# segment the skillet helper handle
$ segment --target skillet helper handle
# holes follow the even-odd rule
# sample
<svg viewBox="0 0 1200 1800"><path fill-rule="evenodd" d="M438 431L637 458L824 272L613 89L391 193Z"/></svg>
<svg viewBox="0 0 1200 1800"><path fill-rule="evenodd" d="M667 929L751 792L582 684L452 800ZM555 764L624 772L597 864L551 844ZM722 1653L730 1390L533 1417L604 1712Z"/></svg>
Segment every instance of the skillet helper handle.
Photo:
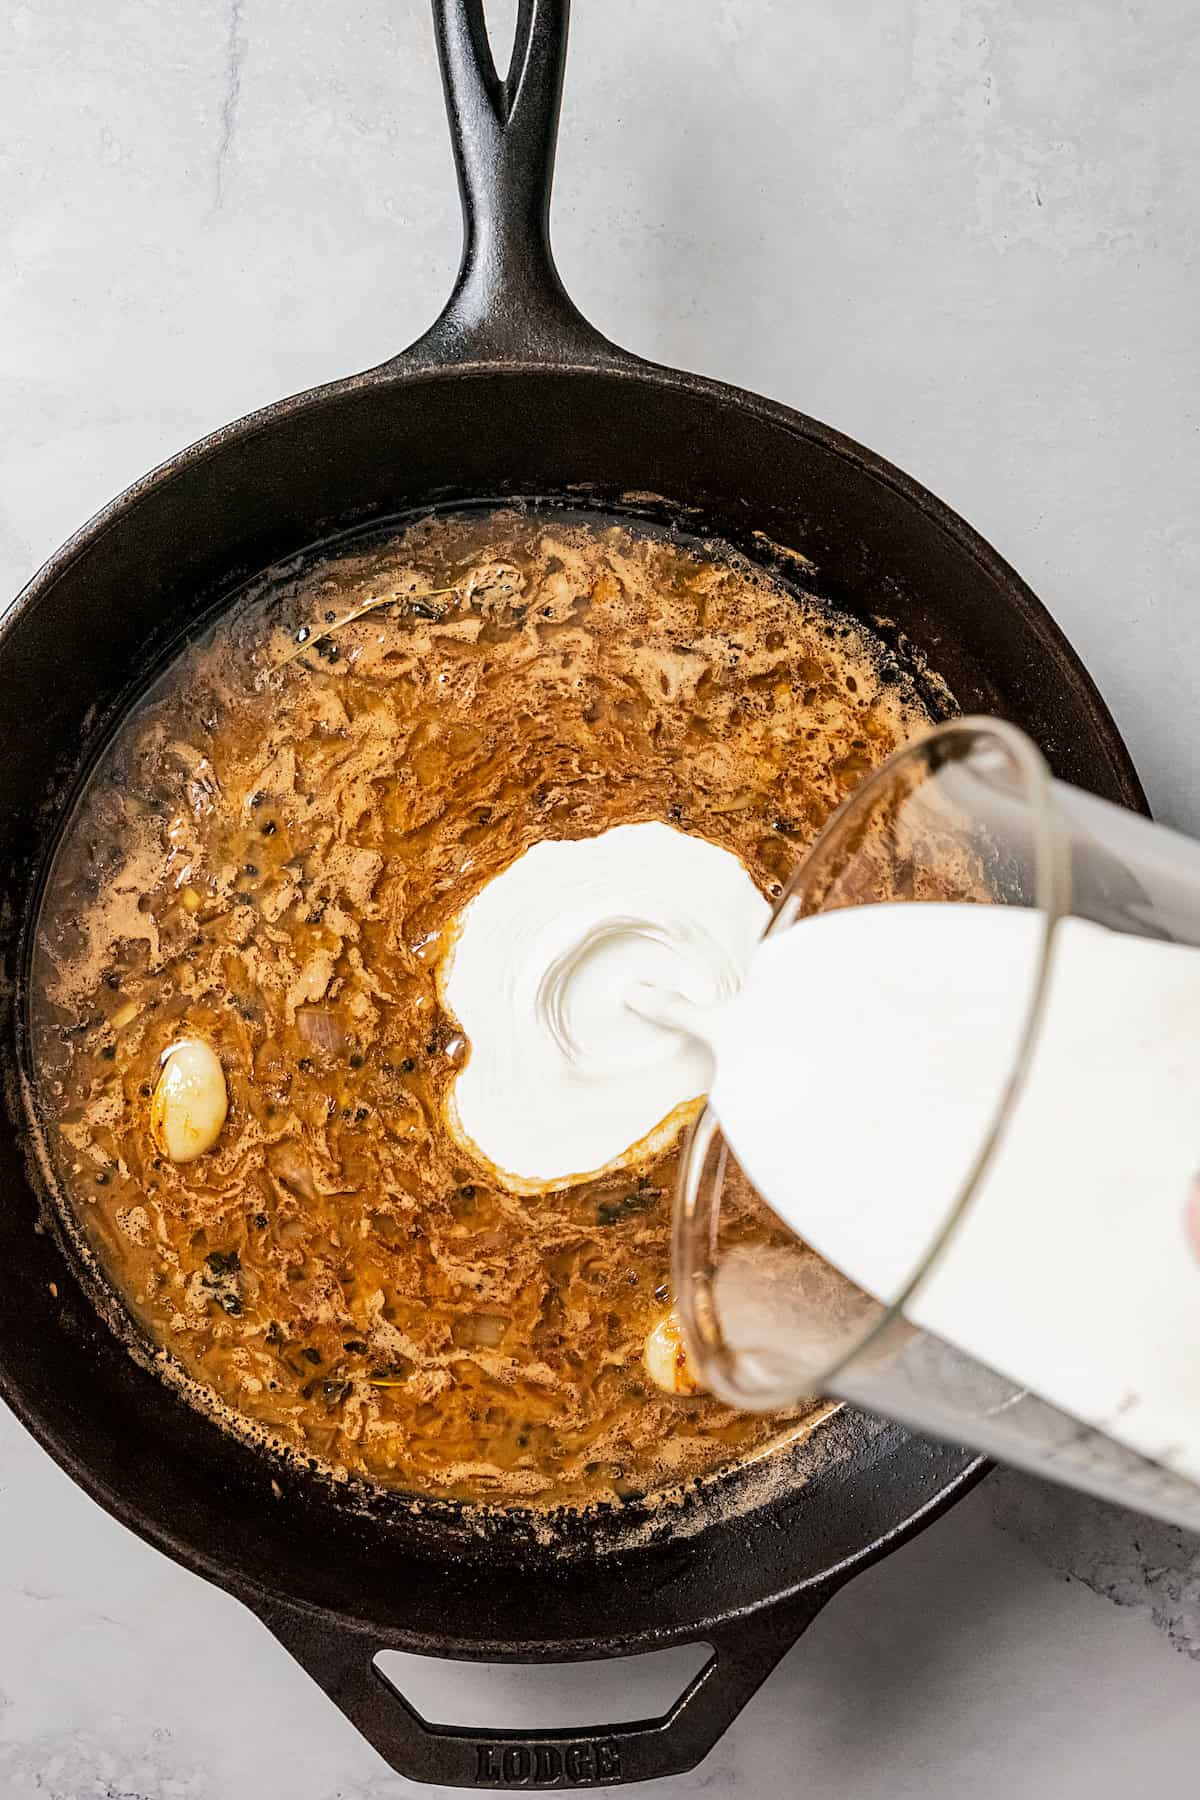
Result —
<svg viewBox="0 0 1200 1800"><path fill-rule="evenodd" d="M497 73L487 33L484 0L433 0L433 15L464 221L463 255L454 290L437 322L396 363L544 361L593 365L616 357L612 346L582 317L562 287L550 246L549 211L568 28L569 0L520 0L510 65L504 80Z"/></svg>
<svg viewBox="0 0 1200 1800"><path fill-rule="evenodd" d="M263 1621L396 1772L412 1781L466 1788L537 1790L612 1786L676 1774L692 1768L704 1758L840 1584L839 1580L806 1588L785 1604L703 1633L714 1652L664 1716L606 1727L505 1731L437 1724L423 1718L373 1662L380 1640L369 1629L330 1622L328 1616L275 1606L261 1610Z"/></svg>

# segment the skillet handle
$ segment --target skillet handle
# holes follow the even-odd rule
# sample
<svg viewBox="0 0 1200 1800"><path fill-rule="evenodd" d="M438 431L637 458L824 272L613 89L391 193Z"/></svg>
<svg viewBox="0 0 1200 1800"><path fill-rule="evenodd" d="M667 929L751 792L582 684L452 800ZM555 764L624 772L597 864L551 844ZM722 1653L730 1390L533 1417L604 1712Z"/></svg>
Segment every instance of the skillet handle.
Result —
<svg viewBox="0 0 1200 1800"><path fill-rule="evenodd" d="M483 0L433 0L433 15L463 212L464 240L461 265L452 295L431 330L382 370L416 364L528 361L594 365L628 360L583 318L565 292L554 262L549 239L549 209L568 29L569 0L520 0L510 68L502 81L497 72L488 39Z"/></svg>
<svg viewBox="0 0 1200 1800"><path fill-rule="evenodd" d="M714 1652L664 1716L601 1728L498 1731L439 1724L424 1719L374 1663L379 1634L319 1614L274 1604L259 1611L267 1626L397 1773L412 1781L468 1788L532 1790L611 1786L674 1775L696 1766L710 1750L842 1582L838 1578L805 1589L784 1604L702 1633Z"/></svg>

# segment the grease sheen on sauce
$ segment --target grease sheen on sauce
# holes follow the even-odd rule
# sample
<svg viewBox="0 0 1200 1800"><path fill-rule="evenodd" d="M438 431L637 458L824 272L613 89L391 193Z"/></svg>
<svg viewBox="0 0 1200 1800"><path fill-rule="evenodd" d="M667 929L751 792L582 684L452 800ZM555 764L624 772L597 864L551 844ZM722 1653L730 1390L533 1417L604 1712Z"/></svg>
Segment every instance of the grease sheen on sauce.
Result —
<svg viewBox="0 0 1200 1800"><path fill-rule="evenodd" d="M663 819L735 852L769 895L853 783L929 720L909 677L860 629L720 550L596 522L518 511L440 518L272 577L191 648L125 722L95 772L56 861L36 944L39 1086L66 1203L144 1331L243 1424L299 1455L407 1491L510 1504L578 1503L668 1487L761 1449L790 1422L739 1416L706 1397L674 1399L654 1391L641 1364L644 1336L663 1314L676 1154L532 1201L506 1193L453 1142L440 1109L467 1044L438 999L436 967L453 914L531 843ZM164 1051L185 1035L214 1047L229 1083L229 1116L214 1153L176 1166L154 1149L149 1100ZM770 1220L745 1186L725 1192L728 1230L768 1239Z"/></svg>

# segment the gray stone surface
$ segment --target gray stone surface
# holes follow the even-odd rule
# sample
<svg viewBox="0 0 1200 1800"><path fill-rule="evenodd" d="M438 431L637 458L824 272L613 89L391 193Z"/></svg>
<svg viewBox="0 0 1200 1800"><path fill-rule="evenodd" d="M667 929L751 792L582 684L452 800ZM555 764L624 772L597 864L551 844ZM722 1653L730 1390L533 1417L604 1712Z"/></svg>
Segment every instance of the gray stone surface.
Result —
<svg viewBox="0 0 1200 1800"><path fill-rule="evenodd" d="M1196 329L1197 169L1200 164L1200 12L1183 0L672 0L577 0L554 225L561 266L578 303L610 335L645 354L731 378L824 417L902 463L980 527L1029 579L1085 655L1131 744L1159 816L1200 832L1200 736L1192 688L1200 645L1200 356ZM0 5L0 595L7 597L77 522L154 462L211 427L281 394L382 359L427 325L447 291L458 249L453 185L424 0L222 0L34 0ZM1188 1792L1200 1750L1200 1691L1190 1657L1200 1646L1200 1552L1181 1535L1007 1474L838 1598L701 1771L668 1786L672 1794L883 1796L1123 1796L1147 1785ZM0 1418L0 1792L6 1800L397 1800L405 1790L243 1610L140 1545L83 1499L6 1414ZM483 1705L444 1671L444 1711ZM512 1676L489 1684L490 1706L519 1704Z"/></svg>

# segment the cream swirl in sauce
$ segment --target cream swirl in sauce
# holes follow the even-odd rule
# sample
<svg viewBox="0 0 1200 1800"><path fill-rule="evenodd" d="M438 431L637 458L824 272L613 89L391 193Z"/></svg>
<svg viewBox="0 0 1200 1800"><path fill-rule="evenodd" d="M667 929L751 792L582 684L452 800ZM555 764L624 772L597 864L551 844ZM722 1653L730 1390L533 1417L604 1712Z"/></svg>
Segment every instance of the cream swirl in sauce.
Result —
<svg viewBox="0 0 1200 1800"><path fill-rule="evenodd" d="M539 842L503 871L463 911L442 971L442 996L471 1042L471 1055L448 1097L448 1119L459 1141L492 1166L515 1193L563 1187L662 1149L694 1113L711 1080L712 1060L707 1045L638 1011L639 997L647 991L678 996L690 1008L718 1007L736 993L770 909L738 858L720 847L657 822L614 827L592 838Z"/></svg>

